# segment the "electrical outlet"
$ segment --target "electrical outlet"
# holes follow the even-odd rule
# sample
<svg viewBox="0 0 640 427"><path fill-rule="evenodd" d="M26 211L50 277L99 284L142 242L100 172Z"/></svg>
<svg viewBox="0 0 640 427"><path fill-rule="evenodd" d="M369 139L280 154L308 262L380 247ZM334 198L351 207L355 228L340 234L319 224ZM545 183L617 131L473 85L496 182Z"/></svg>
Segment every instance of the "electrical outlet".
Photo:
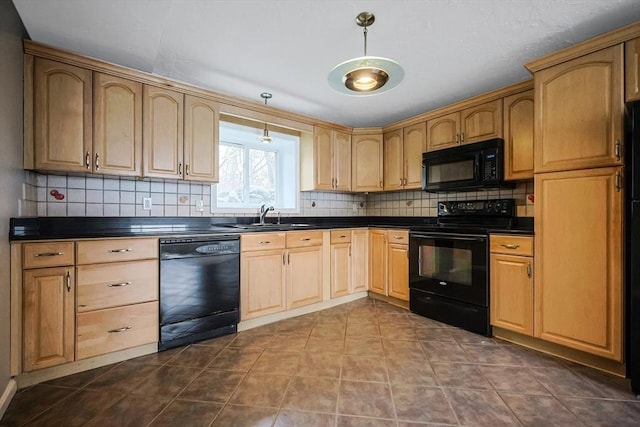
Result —
<svg viewBox="0 0 640 427"><path fill-rule="evenodd" d="M204 210L204 200L202 199L196 201L196 211L201 212L205 211Z"/></svg>
<svg viewBox="0 0 640 427"><path fill-rule="evenodd" d="M151 210L152 208L152 200L149 196L149 198L145 197L144 199L143 197L143 210Z"/></svg>

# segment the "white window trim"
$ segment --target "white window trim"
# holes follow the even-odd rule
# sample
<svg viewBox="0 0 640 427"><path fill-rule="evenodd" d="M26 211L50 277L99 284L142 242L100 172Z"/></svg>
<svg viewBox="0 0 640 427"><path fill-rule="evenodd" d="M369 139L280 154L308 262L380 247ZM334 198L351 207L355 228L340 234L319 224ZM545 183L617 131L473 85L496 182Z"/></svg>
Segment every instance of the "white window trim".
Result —
<svg viewBox="0 0 640 427"><path fill-rule="evenodd" d="M246 216L251 215L259 216L261 204L254 207L217 207L217 184L211 184L211 213L216 214L241 214ZM274 210L269 216L275 215L279 212L283 214L298 214L301 212L300 189L300 169L299 152L300 148L299 144L295 144L294 151L294 155L296 159L294 175L296 177L295 188L295 208L285 208L274 205ZM246 142L240 143L236 141L224 141L224 143L244 146L245 148L256 148L263 149L268 148L259 143ZM280 176L282 173L282 167L279 167L276 182L280 182L283 178ZM284 162L281 158L278 162ZM288 165L282 165L284 168Z"/></svg>

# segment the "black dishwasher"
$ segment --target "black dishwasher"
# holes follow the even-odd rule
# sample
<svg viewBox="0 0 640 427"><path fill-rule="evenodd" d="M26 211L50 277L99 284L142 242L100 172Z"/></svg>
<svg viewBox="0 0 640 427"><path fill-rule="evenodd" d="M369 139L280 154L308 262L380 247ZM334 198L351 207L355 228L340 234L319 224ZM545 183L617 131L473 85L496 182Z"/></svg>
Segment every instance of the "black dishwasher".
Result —
<svg viewBox="0 0 640 427"><path fill-rule="evenodd" d="M240 244L238 236L225 236L221 237L168 238L160 240L160 336L159 351L211 338L236 332L239 319L240 265Z"/></svg>

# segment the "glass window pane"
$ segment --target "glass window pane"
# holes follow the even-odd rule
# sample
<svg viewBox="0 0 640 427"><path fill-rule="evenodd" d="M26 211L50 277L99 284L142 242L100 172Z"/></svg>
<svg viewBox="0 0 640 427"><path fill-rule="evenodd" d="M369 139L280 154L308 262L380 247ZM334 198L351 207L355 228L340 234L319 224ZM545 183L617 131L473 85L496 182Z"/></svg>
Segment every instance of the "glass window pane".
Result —
<svg viewBox="0 0 640 427"><path fill-rule="evenodd" d="M244 147L225 144L220 144L219 149L219 173L220 179L217 188L217 202L218 206L234 206L243 205L245 201L244 188Z"/></svg>
<svg viewBox="0 0 640 427"><path fill-rule="evenodd" d="M248 198L249 204L256 205L265 204L276 205L276 153L272 151L267 151L255 149L249 149L249 193Z"/></svg>

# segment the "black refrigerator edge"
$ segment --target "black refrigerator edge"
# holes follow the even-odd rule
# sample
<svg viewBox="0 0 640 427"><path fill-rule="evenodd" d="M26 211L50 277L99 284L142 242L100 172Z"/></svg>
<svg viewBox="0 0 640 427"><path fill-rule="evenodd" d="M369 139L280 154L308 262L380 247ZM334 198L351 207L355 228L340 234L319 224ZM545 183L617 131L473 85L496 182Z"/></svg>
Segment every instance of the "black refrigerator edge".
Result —
<svg viewBox="0 0 640 427"><path fill-rule="evenodd" d="M625 226L625 306L626 355L627 376L630 380L633 393L640 397L640 101L626 104L625 109L625 148L626 156L625 173L626 177Z"/></svg>

